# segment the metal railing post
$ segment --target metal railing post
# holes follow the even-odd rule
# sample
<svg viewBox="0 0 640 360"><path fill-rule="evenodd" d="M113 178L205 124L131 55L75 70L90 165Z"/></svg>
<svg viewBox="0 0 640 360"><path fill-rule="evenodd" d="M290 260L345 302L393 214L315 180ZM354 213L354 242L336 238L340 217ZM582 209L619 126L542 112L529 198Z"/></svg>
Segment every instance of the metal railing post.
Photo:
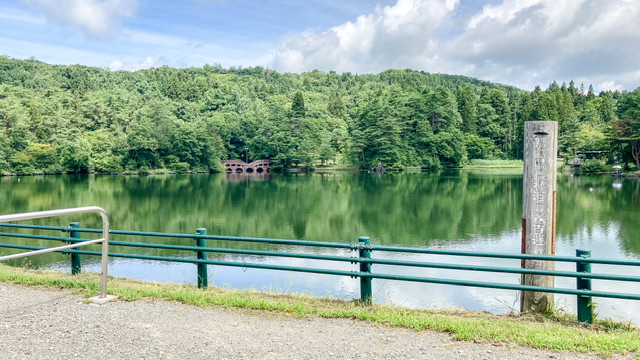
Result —
<svg viewBox="0 0 640 360"><path fill-rule="evenodd" d="M208 273L207 264L197 263L197 284L198 288L208 288ZM207 247L207 240L198 237L196 247ZM202 260L207 260L207 253L202 251L197 251L196 254L197 259ZM195 231L197 235L206 235L206 228L199 228Z"/></svg>
<svg viewBox="0 0 640 360"><path fill-rule="evenodd" d="M593 308L592 297L585 295L577 295L577 311L578 321L581 322L593 323ZM592 290L591 279L588 278L576 277L576 284L577 290ZM591 264L586 262L576 262L576 272L583 273L591 273ZM586 250L576 249L576 257L587 258L591 258L591 250Z"/></svg>
<svg viewBox="0 0 640 360"><path fill-rule="evenodd" d="M81 271L81 255L76 253L71 253L71 275L78 275ZM70 238L75 239L80 239L80 232L70 230ZM71 222L68 226L73 229L78 229L80 226L80 222ZM73 248L73 250L78 250L81 248ZM72 243L77 243L75 242L69 242Z"/></svg>
<svg viewBox="0 0 640 360"><path fill-rule="evenodd" d="M83 241L81 244L71 244L50 248L36 250L4 256L0 256L0 261L13 259L52 252L60 251L93 244L102 243L102 251L101 270L102 268L100 299L108 301L109 300L106 293L108 272L108 253L109 231L109 217L105 210L96 206L83 207L23 213L4 215L0 215L0 222L10 222L22 220L26 220L85 213L90 212L95 212L99 213L103 221L102 233L103 237L99 239Z"/></svg>
<svg viewBox="0 0 640 360"><path fill-rule="evenodd" d="M372 302L372 280L370 277L366 277L360 276L360 283L361 301L363 304L370 305ZM359 238L359 257L362 259L371 259L370 238L364 236ZM371 273L371 263L364 262L360 262L360 272Z"/></svg>

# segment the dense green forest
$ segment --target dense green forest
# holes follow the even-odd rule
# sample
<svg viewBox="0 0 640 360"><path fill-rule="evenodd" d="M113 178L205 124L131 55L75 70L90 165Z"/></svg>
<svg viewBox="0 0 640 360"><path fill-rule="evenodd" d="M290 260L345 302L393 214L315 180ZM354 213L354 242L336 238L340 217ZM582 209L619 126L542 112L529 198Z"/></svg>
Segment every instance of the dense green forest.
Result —
<svg viewBox="0 0 640 360"><path fill-rule="evenodd" d="M462 76L434 74L409 70L388 70L379 74L358 74L313 71L301 74L281 73L260 67L226 69L218 65L180 69L165 67L129 72L76 65L66 66L50 65L34 60L20 60L0 55L0 173L24 174L147 171L220 171L220 159L273 159L276 168L299 166L311 168L340 160L340 165L369 169L379 162L387 169L459 167L472 159L521 159L524 121L550 120L559 122L559 150L561 155L574 155L577 151L608 150L608 158L640 168L640 88L633 91L594 93L591 86L551 83L545 91L538 87L532 92Z"/></svg>

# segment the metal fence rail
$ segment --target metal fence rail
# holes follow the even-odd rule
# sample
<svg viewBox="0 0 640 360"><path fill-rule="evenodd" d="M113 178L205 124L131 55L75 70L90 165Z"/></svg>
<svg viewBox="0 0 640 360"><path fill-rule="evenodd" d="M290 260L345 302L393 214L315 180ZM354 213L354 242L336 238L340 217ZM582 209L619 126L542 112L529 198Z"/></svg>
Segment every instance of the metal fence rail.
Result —
<svg viewBox="0 0 640 360"><path fill-rule="evenodd" d="M168 250L183 252L184 256L164 256L117 252L108 253L112 257L165 261L196 264L197 270L197 285L205 288L208 284L207 265L215 265L324 274L359 278L361 301L368 304L372 301L372 279L381 279L524 291L537 291L573 295L577 296L578 320L592 323L592 297L601 297L634 300L640 300L640 294L591 290L591 279L625 282L640 282L640 276L592 273L590 264L601 264L623 266L626 274L640 274L640 261L590 258L590 251L577 250L576 257L514 254L504 253L480 253L461 251L371 245L367 237L360 237L357 243L341 243L208 235L205 228L198 228L194 234L109 230L110 235L123 235L142 238L158 237L196 241L190 244L179 245L126 241L110 241L111 247ZM544 287L507 283L437 278L391 274L372 271L377 265L445 269L465 271L537 275L576 278L576 288ZM555 271L479 265L466 265L445 263L380 259L372 258L372 254L382 252L457 256L477 258L513 259L537 260L576 263L576 271ZM351 271L319 267L308 267L241 262L208 259L207 255L212 253L234 254L284 258L294 258L357 264L357 268ZM60 227L12 224L0 224L0 227L38 230L43 231L60 231L68 233L67 237L0 232L0 237L10 237L69 242L77 245L86 241L80 238L80 233L98 233L97 229L79 228L79 223L73 223L68 227ZM253 250L207 246L212 241L233 245L246 242L262 244L285 245L294 247L296 252ZM353 257L307 253L300 252L300 248L323 248L344 249L356 252ZM59 251L72 255L72 274L80 271L80 255L98 256L100 252L67 248ZM0 247L31 250L39 250L43 247L0 243Z"/></svg>
<svg viewBox="0 0 640 360"><path fill-rule="evenodd" d="M34 212L5 215L0 215L0 223L7 222L45 218L94 212L100 214L103 222L102 234L102 238L93 240L88 240L84 241L80 244L65 245L51 248L31 248L30 251L11 255L0 256L0 261L3 261L52 252L58 252L79 247L98 243L102 243L102 268L101 289L100 298L106 298L106 294L108 270L109 217L105 210L96 206L90 206L88 207L83 207ZM2 224L6 226L11 224Z"/></svg>

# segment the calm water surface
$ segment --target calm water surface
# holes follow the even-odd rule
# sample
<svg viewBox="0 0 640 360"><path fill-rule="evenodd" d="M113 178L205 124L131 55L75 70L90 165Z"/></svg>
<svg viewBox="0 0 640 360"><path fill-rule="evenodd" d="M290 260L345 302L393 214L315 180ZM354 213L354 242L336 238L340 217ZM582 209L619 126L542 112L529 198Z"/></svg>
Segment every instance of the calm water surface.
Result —
<svg viewBox="0 0 640 360"><path fill-rule="evenodd" d="M0 178L0 214L92 205L101 206L111 215L112 229L194 233L196 228L205 227L209 234L331 241L354 243L359 236L369 236L374 244L518 253L520 249L520 232L522 207L522 174L499 171L453 171L433 173L387 173L380 177L364 173L343 173L300 175L270 175L247 177L223 175L159 176L57 176ZM574 256L577 248L592 249L592 256L619 259L640 259L640 179L615 179L610 176L575 176L561 173L558 183L557 254ZM519 308L517 292L441 285L373 280L375 302L422 308L460 307L503 313ZM359 298L358 280L344 277L210 266L210 280L213 285L285 292L303 292L342 298ZM195 265L116 259L111 261L110 274L155 281L193 283L195 279ZM597 298L599 316L640 323L640 302ZM68 259L61 255L51 254L32 258L32 266L69 270ZM83 227L100 227L99 216L84 215L71 218L40 220L40 224L67 226L70 221L80 221ZM453 270L413 269L399 274L435 277L464 278ZM420 261L470 262L467 258L421 255L395 255L385 256ZM305 266L310 262L302 259L273 259L250 257L252 262ZM575 297L555 296L558 307L574 313ZM594 288L620 291L615 284L594 281ZM85 270L99 271L98 258L85 260ZM352 256L347 250L321 250L327 254ZM572 286L576 280L557 278L557 286ZM514 266L513 260L491 260L492 265ZM247 260L246 256L218 255L229 261ZM491 275L517 283L519 275ZM640 293L640 285L625 287L624 292ZM354 270L351 265L331 263L337 269ZM471 274L476 280L487 280L487 273ZM242 245L249 248L265 249L265 245ZM557 264L557 268L569 270L572 265ZM487 260L475 259L474 264L487 264ZM601 271L601 267L593 266L593 271Z"/></svg>

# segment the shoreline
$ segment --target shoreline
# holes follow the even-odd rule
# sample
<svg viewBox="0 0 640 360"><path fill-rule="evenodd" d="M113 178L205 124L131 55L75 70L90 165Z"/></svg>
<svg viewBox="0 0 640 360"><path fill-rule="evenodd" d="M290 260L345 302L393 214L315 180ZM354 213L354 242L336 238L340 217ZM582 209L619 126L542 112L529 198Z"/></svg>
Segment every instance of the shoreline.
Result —
<svg viewBox="0 0 640 360"><path fill-rule="evenodd" d="M405 359L413 358L467 360L482 358L545 359L601 359L606 356L612 359L633 360L634 353L626 351L604 355L596 351L576 352L569 349L552 350L507 343L464 341L454 335L432 330L416 330L389 326L346 318L330 318L314 315L301 316L283 311L244 311L222 307L194 306L182 301L145 298L132 301L118 301L97 305L85 302L82 296L67 290L44 289L0 282L0 312L7 314L0 319L0 339L3 344L3 359L11 360L89 358L127 359L142 358L178 359L243 358L278 359Z"/></svg>
<svg viewBox="0 0 640 360"><path fill-rule="evenodd" d="M57 176L110 176L114 177L129 176L135 177L154 176L164 176L168 175L177 176L210 175L220 174L229 175L245 176L249 178L255 176L281 175L304 174L320 174L343 173L349 172L354 173L375 173L371 171L354 169L340 168L338 169L316 169L312 171L299 171L269 172L261 174L238 174L222 172L215 172L195 171L186 173L168 172L156 172L142 173L136 172L114 173L85 173L63 174L13 174L8 173L0 174L0 178L16 178L19 182L22 177ZM510 174L523 172L523 167L499 167L468 166L460 168L451 168L435 170L429 169L416 169L386 170L385 173L395 173L393 174L406 173L432 172L458 170L456 171L506 171ZM583 175L601 175L608 174L616 178L640 178L640 172L623 173L618 175L614 172L578 172ZM559 170L563 172L577 172L571 171Z"/></svg>
<svg viewBox="0 0 640 360"><path fill-rule="evenodd" d="M358 301L338 300L299 294L278 294L246 290L229 290L213 287L204 290L190 285L155 283L109 277L108 294L118 295L119 300L97 307L106 310L112 307L151 301L159 301L197 307L201 311L217 311L224 309L260 317L283 316L290 319L300 319L304 321L357 321L352 324L366 324L385 331L405 331L409 328L411 334L426 336L434 331L457 340L455 344L479 346L483 344L527 351L560 351L560 358L593 358L585 354L631 359L640 352L640 330L627 324L603 322L589 327L556 315L498 315L462 310L419 310L383 305L363 306ZM62 296L55 293L72 293L82 298L94 296L99 292L99 274L85 273L73 276L64 272L22 269L0 264L0 287L15 286L50 292L55 299ZM566 357L566 351L577 356ZM87 304L81 300L79 304Z"/></svg>

